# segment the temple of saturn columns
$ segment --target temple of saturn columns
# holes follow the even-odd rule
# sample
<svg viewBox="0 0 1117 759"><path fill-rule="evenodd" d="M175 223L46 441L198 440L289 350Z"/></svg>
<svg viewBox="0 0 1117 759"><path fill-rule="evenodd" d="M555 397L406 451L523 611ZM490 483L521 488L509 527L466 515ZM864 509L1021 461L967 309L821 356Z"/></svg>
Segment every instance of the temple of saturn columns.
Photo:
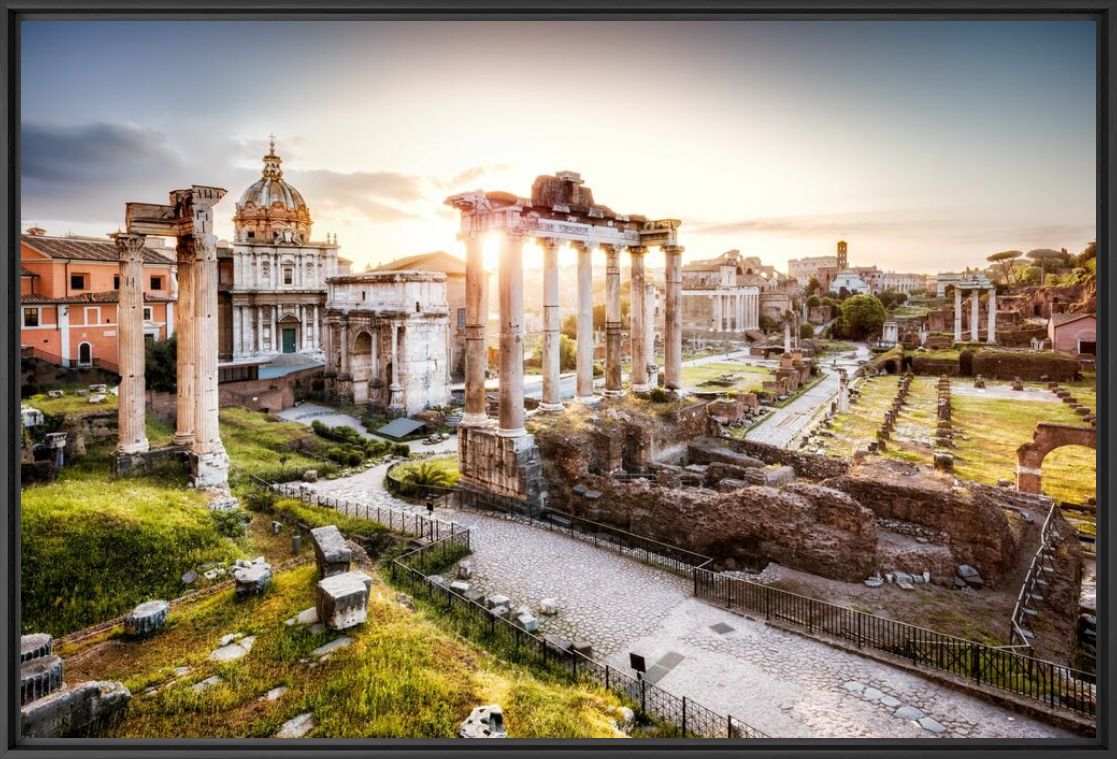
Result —
<svg viewBox="0 0 1117 759"><path fill-rule="evenodd" d="M461 213L460 236L467 251L466 306L465 407L459 434L459 464L462 487L522 501L527 505L543 505L547 493L534 438L524 428L522 253L525 238L535 238L542 247L544 274L544 332L542 412L562 413L559 388L558 246L569 242L578 253L578 299L575 403L594 404L592 319L593 303L591 253L599 245L606 257L606 356L604 396L622 395L621 349L620 258L627 250L631 269L630 343L631 357L630 392L648 391L654 384L654 362L650 347L644 259L649 247L660 246L665 254L665 387L671 391L680 388L682 335L679 309L682 247L677 244L678 220L649 220L642 216L619 214L597 203L576 172L536 177L530 199L509 193L476 191L452 196L445 201ZM490 421L486 411L483 290L485 278L481 253L485 237L499 234L500 360L499 419Z"/></svg>
<svg viewBox="0 0 1117 759"><path fill-rule="evenodd" d="M196 488L228 490L228 458L220 438L218 412L217 239L213 232L213 206L226 194L223 188L196 186L171 192L169 205L126 203L126 231L115 236L120 260L119 358L120 382L118 416L119 437L117 469L140 467L150 448L145 432L145 380L142 295L143 287L142 251L146 235L177 237L178 319L176 429L172 451L188 451L193 484Z"/></svg>
<svg viewBox="0 0 1117 759"><path fill-rule="evenodd" d="M971 299L970 312L970 341L979 342L979 328L980 294L982 290L988 290L987 317L987 343L996 344L996 293L994 284L982 273L972 277L960 279L954 286L954 342L963 342L963 290L969 291Z"/></svg>

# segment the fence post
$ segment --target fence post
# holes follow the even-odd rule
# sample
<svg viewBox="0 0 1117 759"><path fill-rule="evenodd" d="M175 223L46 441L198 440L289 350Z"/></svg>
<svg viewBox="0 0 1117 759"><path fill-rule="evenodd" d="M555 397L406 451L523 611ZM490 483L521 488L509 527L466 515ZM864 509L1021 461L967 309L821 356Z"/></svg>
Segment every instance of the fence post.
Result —
<svg viewBox="0 0 1117 759"><path fill-rule="evenodd" d="M641 688L641 714L646 716L646 681L642 679L640 680Z"/></svg>
<svg viewBox="0 0 1117 759"><path fill-rule="evenodd" d="M863 642L863 634L862 630L863 622L863 616L861 613L857 613L857 644L859 649L862 648Z"/></svg>
<svg viewBox="0 0 1117 759"><path fill-rule="evenodd" d="M981 681L980 664L980 656L977 644L971 644L971 675L979 685Z"/></svg>
<svg viewBox="0 0 1117 759"><path fill-rule="evenodd" d="M687 700L684 695L682 698L682 730L683 736L684 738L687 732L686 707Z"/></svg>
<svg viewBox="0 0 1117 759"><path fill-rule="evenodd" d="M607 663L605 666L605 684L606 690L610 690L610 668Z"/></svg>
<svg viewBox="0 0 1117 759"><path fill-rule="evenodd" d="M771 616L770 610L771 592L771 588L767 586L764 586L765 606L765 614L766 620L770 620Z"/></svg>

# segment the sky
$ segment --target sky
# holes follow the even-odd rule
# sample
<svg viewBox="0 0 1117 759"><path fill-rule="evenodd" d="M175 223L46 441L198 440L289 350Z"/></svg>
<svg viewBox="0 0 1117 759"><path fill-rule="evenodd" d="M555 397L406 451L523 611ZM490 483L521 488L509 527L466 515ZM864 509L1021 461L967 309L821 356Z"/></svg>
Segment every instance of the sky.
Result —
<svg viewBox="0 0 1117 759"><path fill-rule="evenodd" d="M334 233L354 269L437 248L461 254L456 213L442 202L453 193L485 188L528 196L534 177L563 170L579 171L597 200L619 212L680 220L685 259L709 258L734 248L783 269L789 258L834 254L836 240L847 239L851 263L899 271L937 272L973 265L998 250L1065 247L1075 253L1096 236L1096 40L1092 20L1015 21L375 21L24 21L22 25L21 226L39 225L50 234L104 234L120 227L127 201L166 202L168 191L195 183L229 190L216 210L218 235L231 238L234 203L260 173L269 135L274 133L286 178L307 199L317 240ZM539 265L531 249L524 266Z"/></svg>

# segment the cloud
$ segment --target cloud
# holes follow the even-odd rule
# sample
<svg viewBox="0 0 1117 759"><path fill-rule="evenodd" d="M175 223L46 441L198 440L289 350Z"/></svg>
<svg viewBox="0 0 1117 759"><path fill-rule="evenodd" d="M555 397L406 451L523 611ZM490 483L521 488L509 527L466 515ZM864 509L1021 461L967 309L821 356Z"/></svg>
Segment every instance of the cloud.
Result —
<svg viewBox="0 0 1117 759"><path fill-rule="evenodd" d="M496 163L495 164L479 165L470 167L462 171L448 180L432 180L433 184L442 189L449 189L456 190L473 183L485 175L505 171L510 167L508 163Z"/></svg>

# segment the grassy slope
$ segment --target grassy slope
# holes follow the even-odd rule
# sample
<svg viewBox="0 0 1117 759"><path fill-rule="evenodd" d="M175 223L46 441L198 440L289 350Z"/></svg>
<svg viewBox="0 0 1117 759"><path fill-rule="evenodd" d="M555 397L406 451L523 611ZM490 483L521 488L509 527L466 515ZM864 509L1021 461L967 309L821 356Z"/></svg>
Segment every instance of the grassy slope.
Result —
<svg viewBox="0 0 1117 759"><path fill-rule="evenodd" d="M88 398L76 395L75 391L80 388L88 389L84 386L71 386L64 389L65 395L60 398L51 398L45 393L30 396L21 401L22 405L30 406L38 409L45 414L79 414L117 409L118 396L107 392L104 400L95 404L89 403Z"/></svg>
<svg viewBox="0 0 1117 759"><path fill-rule="evenodd" d="M295 447L304 446L314 450L320 445L318 437L307 427L301 424L282 420L277 417L237 407L228 407L220 409L220 419L222 439L233 467L240 472L259 475L285 468L290 470L323 469L324 462L292 451ZM281 464L280 458L285 458L286 462Z"/></svg>
<svg viewBox="0 0 1117 759"><path fill-rule="evenodd" d="M174 680L173 668L188 665L191 673L150 695L134 698L123 719L108 730L105 737L248 737L273 735L284 721L309 710L316 725L310 737L455 737L458 725L475 705L501 703L511 737L616 737L612 724L619 701L597 687L551 682L497 660L475 646L442 630L425 612L410 612L394 603L395 592L380 581L374 585L367 624L346 632L355 642L313 669L304 661L311 650L340 634L315 636L302 626L287 627L283 620L312 605L316 573L312 564L277 574L272 591L260 598L237 602L229 591L172 610L167 631L145 642L88 641L85 654L66 664L68 677L121 679L137 694L146 687ZM259 636L250 654L235 663L217 664L206 660L220 637L229 631ZM190 685L216 673L226 681L198 695ZM260 695L281 684L291 689L275 702L259 701Z"/></svg>
<svg viewBox="0 0 1117 759"><path fill-rule="evenodd" d="M764 380L772 379L774 376L769 368L730 362L713 362L694 366L684 366L681 371L681 379L684 385L705 391L728 392L750 392L759 391ZM704 384L728 374L739 375L739 379L731 386Z"/></svg>

